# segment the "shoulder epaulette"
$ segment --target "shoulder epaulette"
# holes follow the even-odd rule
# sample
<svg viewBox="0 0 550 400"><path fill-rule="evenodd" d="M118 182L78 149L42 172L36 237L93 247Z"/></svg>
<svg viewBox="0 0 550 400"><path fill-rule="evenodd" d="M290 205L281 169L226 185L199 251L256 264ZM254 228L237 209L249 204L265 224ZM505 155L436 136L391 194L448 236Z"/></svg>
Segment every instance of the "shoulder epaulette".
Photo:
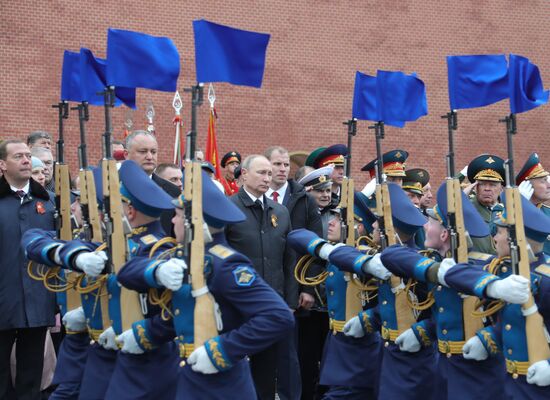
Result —
<svg viewBox="0 0 550 400"><path fill-rule="evenodd" d="M218 257L219 258L223 259L227 258L235 253L235 251L223 245L218 244L209 249L208 252Z"/></svg>
<svg viewBox="0 0 550 400"><path fill-rule="evenodd" d="M546 264L542 264L535 268L535 272L541 275L543 275L549 277L550 277L550 265Z"/></svg>
<svg viewBox="0 0 550 400"><path fill-rule="evenodd" d="M468 258L471 259L481 261L486 261L493 256L490 254L483 253L481 252L473 251L468 253Z"/></svg>
<svg viewBox="0 0 550 400"><path fill-rule="evenodd" d="M140 238L140 240L143 244L148 245L149 245L158 241L158 239L155 235L151 234L149 234Z"/></svg>

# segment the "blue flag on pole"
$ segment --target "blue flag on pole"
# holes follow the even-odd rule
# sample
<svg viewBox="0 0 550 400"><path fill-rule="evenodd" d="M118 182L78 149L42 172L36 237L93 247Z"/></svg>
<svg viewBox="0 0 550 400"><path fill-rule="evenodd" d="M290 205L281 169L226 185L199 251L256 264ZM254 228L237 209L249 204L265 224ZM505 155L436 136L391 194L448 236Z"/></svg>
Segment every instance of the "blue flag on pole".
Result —
<svg viewBox="0 0 550 400"><path fill-rule="evenodd" d="M549 98L549 91L545 91L543 85L538 67L530 62L528 58L512 54L510 54L509 63L509 97L511 113L520 113L528 111L547 103Z"/></svg>
<svg viewBox="0 0 550 400"><path fill-rule="evenodd" d="M107 85L106 80L106 73L107 65L106 60L100 58L96 58L90 50L85 48L81 48L80 53L80 76L82 100L87 102L91 105L96 105L100 106L104 105L104 97L99 93L104 91ZM131 108L136 109L136 88L118 87L115 86L115 106L121 105L122 103Z"/></svg>
<svg viewBox="0 0 550 400"><path fill-rule="evenodd" d="M109 86L133 88L137 87L155 90L173 92L177 91L177 82L180 70L180 60L178 51L171 39L164 37L155 37L142 33L109 28L108 32L107 45L107 82Z"/></svg>
<svg viewBox="0 0 550 400"><path fill-rule="evenodd" d="M261 88L265 64L266 50L271 35L237 29L203 20L195 20L193 25L195 40L195 53L197 81L202 83L217 82L227 82L237 85L243 85Z"/></svg>
<svg viewBox="0 0 550 400"><path fill-rule="evenodd" d="M352 117L361 120L382 121L382 119L378 112L377 103L377 78L372 76L367 75L357 71L355 81L353 102L352 111ZM383 122L388 125L402 128L405 125L404 121L392 121L384 120Z"/></svg>
<svg viewBox="0 0 550 400"><path fill-rule="evenodd" d="M428 113L426 95L424 82L414 74L408 75L402 72L396 71L385 71L377 70L377 104L378 112L382 120L415 121Z"/></svg>
<svg viewBox="0 0 550 400"><path fill-rule="evenodd" d="M60 97L61 101L73 101L78 102L82 101L82 96L80 82L80 54L66 50L64 50L63 61L61 83L61 95Z"/></svg>
<svg viewBox="0 0 550 400"><path fill-rule="evenodd" d="M448 87L450 104L451 110L474 108L486 106L508 98L508 69L506 59L504 55L467 55L463 56L447 56L448 78Z"/></svg>

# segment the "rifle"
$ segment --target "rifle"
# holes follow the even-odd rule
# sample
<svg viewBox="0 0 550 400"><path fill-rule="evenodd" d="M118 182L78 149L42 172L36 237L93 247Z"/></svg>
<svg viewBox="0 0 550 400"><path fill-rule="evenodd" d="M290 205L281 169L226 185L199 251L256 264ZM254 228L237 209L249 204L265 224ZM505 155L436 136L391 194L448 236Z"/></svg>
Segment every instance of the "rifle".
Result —
<svg viewBox="0 0 550 400"><path fill-rule="evenodd" d="M514 181L513 154L513 135L517 133L515 114L511 114L500 121L506 123L508 158L505 164L506 178L505 196L506 200L506 220L509 232L510 254L512 270L514 274L519 274L531 282L530 264L524 227L522 210L521 195ZM529 361L530 365L550 358L550 348L545 336L543 319L536 307L531 290L528 301L522 305L522 309L525 313L525 329Z"/></svg>
<svg viewBox="0 0 550 400"><path fill-rule="evenodd" d="M116 162L112 157L111 144L112 130L110 110L114 106L115 100L114 87L107 87L104 93L105 127L104 140L103 144L104 158L102 162L103 212L103 220L106 230L106 251L108 258L106 272L117 274L127 261L127 230L123 221L122 205L119 176ZM119 286L115 277L111 276L108 283L110 294L119 290L119 301L109 301L109 316L112 321L112 326L116 333L119 334L131 328L133 323L142 319L147 312L143 296L134 291Z"/></svg>
<svg viewBox="0 0 550 400"><path fill-rule="evenodd" d="M369 129L375 129L377 160L375 166L377 183L376 188L376 213L378 216L378 221L380 236L380 244L382 250L389 246L396 244L396 235L393 223L390 194L388 184L383 178L383 164L381 146L381 141L384 137L384 122L380 121L369 127ZM401 279L392 274L390 281L391 288L395 295L395 308L398 330L398 335L409 329L416 319L412 310L407 301L408 294Z"/></svg>
<svg viewBox="0 0 550 400"><path fill-rule="evenodd" d="M448 230L450 238L451 254L456 263L468 263L468 243L466 233L463 211L462 200L462 192L459 179L455 174L453 131L457 129L457 115L456 111L451 111L441 118L447 119L448 123L449 152L446 157L447 161L447 176L446 180L447 210ZM477 298L473 296L463 299L463 312L464 336L466 340L475 335L477 331L483 327L483 321L478 317L473 317L472 314L476 309Z"/></svg>
<svg viewBox="0 0 550 400"><path fill-rule="evenodd" d="M354 213L354 181L350 178L351 162L351 151L352 139L356 134L356 119L351 119L343 124L348 126L348 153L345 159L345 175L341 186L339 207L341 211L341 234L340 238L341 242L353 247L355 246ZM363 310L363 303L361 295L362 291L358 285L353 284L354 279L353 274L346 272L345 277L347 282L346 295L346 322Z"/></svg>
<svg viewBox="0 0 550 400"><path fill-rule="evenodd" d="M62 101L52 107L58 109L59 135L57 143L57 160L54 167L55 191L55 202L56 208L54 214L57 238L64 241L68 241L73 240L71 222L71 217L70 178L68 165L64 163L64 120L69 118L69 105L67 101ZM70 282L74 282L76 273L65 271L64 278L67 283L67 287L65 299L66 310L71 311L81 306L80 298L74 287Z"/></svg>

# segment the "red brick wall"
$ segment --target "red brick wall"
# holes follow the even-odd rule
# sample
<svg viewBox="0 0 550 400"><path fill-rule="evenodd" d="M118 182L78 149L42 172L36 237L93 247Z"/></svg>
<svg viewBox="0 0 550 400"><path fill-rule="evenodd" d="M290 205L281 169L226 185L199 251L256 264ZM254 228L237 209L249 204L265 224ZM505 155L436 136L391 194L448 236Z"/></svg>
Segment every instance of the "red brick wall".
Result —
<svg viewBox="0 0 550 400"><path fill-rule="evenodd" d="M97 56L105 57L106 33L108 26L172 37L179 50L182 64L179 87L187 87L195 82L192 20L202 18L242 28L271 34L263 87L258 89L216 83L218 119L218 141L220 152L238 149L243 155L263 151L268 145L281 144L292 150L311 150L317 146L346 141L346 129L341 123L350 117L355 70L375 74L377 69L417 72L427 85L429 115L403 129L387 127L383 150L400 146L411 153L409 166L426 167L438 181L444 176L447 128L440 116L448 111L447 78L445 56L451 54L516 53L527 56L540 67L543 79L550 87L550 45L548 23L550 3L543 1L407 1L403 0L341 1L214 1L210 0L192 1L32 1L24 0L17 2L2 2L0 9L0 68L3 77L0 89L0 137L25 137L31 130L43 128L57 135L57 113L50 105L58 101L63 49L78 51L80 45L92 49ZM508 113L508 102L503 102L486 108L461 111L456 139L457 163L460 167L481 152L494 152L505 157L504 126L497 121ZM550 119L547 106L518 116L518 134L515 140L518 169L531 151L538 151L546 165L550 165L550 137L546 134ZM168 161L173 157L172 94L139 89L138 108L134 118L136 126L146 127L145 106L151 98L157 111L156 125L161 147L159 161ZM366 177L357 170L374 156L374 139L366 121L360 121L354 145L353 172L360 184ZM100 136L104 130L103 108L93 107L89 127L90 161L100 158ZM77 169L78 121L75 111L66 126L67 153L73 170ZM199 146L204 148L209 106L203 106L199 115ZM117 109L112 116L116 139L121 137L126 109ZM184 97L184 124L188 130L190 116L189 99Z"/></svg>

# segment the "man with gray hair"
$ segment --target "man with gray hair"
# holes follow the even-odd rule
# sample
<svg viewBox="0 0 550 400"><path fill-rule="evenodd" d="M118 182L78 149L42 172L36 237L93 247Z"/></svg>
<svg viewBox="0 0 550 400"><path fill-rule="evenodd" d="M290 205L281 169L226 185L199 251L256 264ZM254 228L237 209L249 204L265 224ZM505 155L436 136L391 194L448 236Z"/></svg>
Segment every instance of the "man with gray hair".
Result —
<svg viewBox="0 0 550 400"><path fill-rule="evenodd" d="M51 150L52 140L51 135L47 132L42 130L38 130L30 133L27 137L27 144L30 150L34 147L42 147Z"/></svg>
<svg viewBox="0 0 550 400"><path fill-rule="evenodd" d="M49 148L35 146L31 148L31 152L32 156L37 158L41 160L44 165L45 185L46 190L51 192L55 192L55 182L53 178L54 165L54 161L52 153Z"/></svg>
<svg viewBox="0 0 550 400"><path fill-rule="evenodd" d="M169 195L174 198L180 196L180 190L177 186L154 173L157 166L158 148L158 144L155 136L150 132L143 130L136 130L126 137L125 156L126 160L132 160L138 164L146 172L149 177ZM168 210L161 213L161 224L164 230L167 235L173 235L173 225L171 220L174 215L174 210Z"/></svg>
<svg viewBox="0 0 550 400"><path fill-rule="evenodd" d="M242 164L242 173L243 185L236 194L229 198L246 215L246 221L237 224L227 225L225 229L227 240L231 247L250 258L257 273L276 291L283 297L291 309L295 310L298 306L298 285L293 273L295 262L293 253L286 244L286 237L291 228L290 216L287 208L264 195L268 191L272 178L272 166L268 159L261 155L249 155ZM259 399L274 399L276 388L277 352L282 351L280 342L250 357L252 374Z"/></svg>

